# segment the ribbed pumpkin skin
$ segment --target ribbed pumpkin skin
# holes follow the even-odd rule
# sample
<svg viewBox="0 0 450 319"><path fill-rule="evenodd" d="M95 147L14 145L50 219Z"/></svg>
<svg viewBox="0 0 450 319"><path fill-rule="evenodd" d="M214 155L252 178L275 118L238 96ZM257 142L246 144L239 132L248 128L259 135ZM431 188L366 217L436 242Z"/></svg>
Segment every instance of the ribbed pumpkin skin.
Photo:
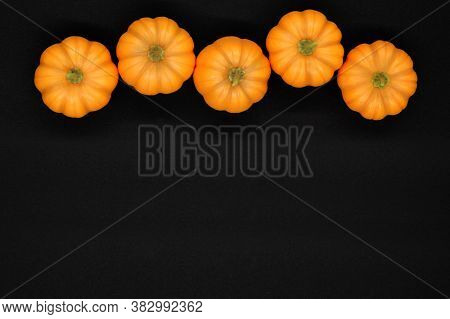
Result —
<svg viewBox="0 0 450 319"><path fill-rule="evenodd" d="M271 73L270 63L263 53L260 47L252 41L231 36L222 38L216 41L202 50L197 59L197 64L194 73L194 82L197 89L203 96L207 104L214 109L231 113L240 113L246 111L255 103L261 100L267 92L267 83Z"/></svg>
<svg viewBox="0 0 450 319"><path fill-rule="evenodd" d="M336 24L327 20L327 18L320 12L312 10L306 10L301 12L295 11L287 14L281 18L278 25L271 29L266 40L266 46L269 53L269 57L272 68L274 72L280 75L286 83L294 87L299 88L309 86L318 87L328 82L333 78L334 72L342 66L344 53L344 49L340 42L342 38L342 34Z"/></svg>
<svg viewBox="0 0 450 319"><path fill-rule="evenodd" d="M111 94L118 82L118 74L116 66L111 60L111 56L107 48L98 42L89 41L81 37L74 36L65 39L61 43L53 45L48 48L43 52L40 60L40 64L36 70L34 79L35 85L42 95L44 103L53 111L74 118L80 118L91 112L96 111L107 105L111 97ZM71 83L68 79L68 73L72 70L80 70L83 76L78 79L79 83Z"/></svg>
<svg viewBox="0 0 450 319"><path fill-rule="evenodd" d="M377 41L372 44L363 44L358 46L349 53L345 63L339 72L338 79L338 84L341 89L344 100L349 108L359 113L365 118L371 120L381 120L390 115L396 115L406 108L410 97L415 93L417 86L417 75L413 68L413 62L407 53L397 48L391 43L384 41Z"/></svg>
<svg viewBox="0 0 450 319"><path fill-rule="evenodd" d="M127 32L121 36L116 49L117 56L119 60L118 68L121 76L126 83L133 87L139 92L145 95L168 94L179 90L184 82L191 77L195 66L194 43L190 35L184 29L180 28L176 22L166 17L159 17L155 18L142 18L132 23L129 27ZM152 48L157 48L153 58L151 55ZM158 57L157 50L161 50Z"/></svg>

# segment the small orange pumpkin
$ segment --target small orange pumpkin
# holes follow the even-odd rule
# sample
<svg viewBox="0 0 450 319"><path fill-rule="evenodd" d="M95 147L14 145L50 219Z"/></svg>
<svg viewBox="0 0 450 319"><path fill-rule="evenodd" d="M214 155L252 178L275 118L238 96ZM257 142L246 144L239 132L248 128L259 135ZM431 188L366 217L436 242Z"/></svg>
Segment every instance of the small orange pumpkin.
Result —
<svg viewBox="0 0 450 319"><path fill-rule="evenodd" d="M399 113L407 106L409 98L415 93L417 86L417 75L413 68L413 62L407 53L397 48L391 43L384 41L377 41L370 45L368 44L361 44L350 52L344 65L339 71L338 80L338 84L342 91L343 97L348 107L354 111L359 112L364 118L374 120L380 120L384 118L388 115L395 115Z"/></svg>
<svg viewBox="0 0 450 319"><path fill-rule="evenodd" d="M252 41L231 36L222 38L216 41L202 50L197 59L197 65L194 72L194 82L197 89L203 96L207 104L213 108L220 111L226 111L230 113L238 113L246 111L255 103L261 100L267 92L267 83L271 73L270 64L268 60L264 55L260 47Z"/></svg>
<svg viewBox="0 0 450 319"><path fill-rule="evenodd" d="M190 35L184 29L180 28L176 22L166 17L158 17L153 19L149 18L143 18L132 23L129 27L127 32L121 36L117 46L117 54L119 61L118 67L120 75L126 83L132 86L139 92L146 95L155 95L160 93L167 94L172 93L180 89L183 83L191 77L195 66L194 43Z"/></svg>
<svg viewBox="0 0 450 319"><path fill-rule="evenodd" d="M74 118L80 118L91 112L99 110L108 104L112 93L118 82L118 73L107 48L98 42L93 42L81 37L72 36L57 44L52 45L43 52L40 60L40 64L36 70L34 79L35 85L42 95L44 103L53 111Z"/></svg>
<svg viewBox="0 0 450 319"><path fill-rule="evenodd" d="M270 62L275 73L279 74L287 84L297 88L309 86L318 87L328 82L332 79L334 72L342 66L344 53L344 49L340 42L342 38L341 32L335 23L328 21L324 14L310 9L302 12L295 11L287 14L281 18L278 25L273 28L269 33L266 42L266 46L269 53Z"/></svg>

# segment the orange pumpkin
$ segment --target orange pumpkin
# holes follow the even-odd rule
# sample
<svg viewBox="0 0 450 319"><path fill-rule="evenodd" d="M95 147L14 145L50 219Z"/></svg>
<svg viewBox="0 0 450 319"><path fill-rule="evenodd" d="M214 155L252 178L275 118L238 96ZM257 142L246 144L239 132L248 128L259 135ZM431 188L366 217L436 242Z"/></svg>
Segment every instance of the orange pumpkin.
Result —
<svg viewBox="0 0 450 319"><path fill-rule="evenodd" d="M155 95L160 93L167 94L172 93L180 89L183 83L191 77L195 66L194 43L190 35L184 29L180 28L176 22L166 17L158 17L153 19L149 18L143 18L132 23L129 27L127 32L121 36L117 46L117 54L119 61L118 67L120 75L126 83L132 86L139 92L146 95Z"/></svg>
<svg viewBox="0 0 450 319"><path fill-rule="evenodd" d="M107 48L98 42L91 42L84 38L75 36L64 39L61 43L52 45L43 52L40 60L40 64L36 70L34 79L35 85L42 95L44 103L53 111L74 118L80 118L91 112L101 109L109 102L112 93L118 82L117 68L111 60L111 56Z"/></svg>
<svg viewBox="0 0 450 319"><path fill-rule="evenodd" d="M279 74L287 84L299 88L309 86L318 87L328 82L332 79L334 72L342 66L344 53L344 49L340 42L342 38L341 32L335 23L328 21L326 17L320 12L312 10L308 10L301 12L295 11L287 14L281 18L278 25L273 28L269 33L266 42L266 46L269 53L270 62L275 73Z"/></svg>
<svg viewBox="0 0 450 319"><path fill-rule="evenodd" d="M238 113L243 112L250 108L253 104L261 100L267 92L267 83L271 73L270 64L268 60L264 55L260 47L252 41L235 37L225 37L216 41L202 50L197 59L197 65L194 72L194 82L197 89L203 96L206 103L214 109L231 113Z"/></svg>
<svg viewBox="0 0 450 319"><path fill-rule="evenodd" d="M415 93L417 86L417 75L413 68L413 62L407 53L402 50L396 48L393 44L383 41L377 41L372 44L363 44L357 47L350 52L344 65L339 71L338 80L338 84L342 91L343 97L348 107L354 111L359 112L364 118L374 120L380 120L384 118L388 115L395 115L399 113L407 106L409 98Z"/></svg>

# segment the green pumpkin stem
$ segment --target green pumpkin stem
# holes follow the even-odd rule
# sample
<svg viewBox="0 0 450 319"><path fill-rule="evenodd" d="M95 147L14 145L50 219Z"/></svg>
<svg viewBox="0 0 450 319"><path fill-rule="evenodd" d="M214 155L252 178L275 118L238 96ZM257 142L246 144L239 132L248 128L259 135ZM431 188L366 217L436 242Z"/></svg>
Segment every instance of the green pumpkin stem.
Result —
<svg viewBox="0 0 450 319"><path fill-rule="evenodd" d="M373 75L372 82L374 87L382 89L388 85L390 80L388 75L386 73L382 72L378 72Z"/></svg>
<svg viewBox="0 0 450 319"><path fill-rule="evenodd" d="M301 54L305 56L309 56L313 54L317 46L317 43L311 40L306 40L306 39L298 42L298 50Z"/></svg>
<svg viewBox="0 0 450 319"><path fill-rule="evenodd" d="M231 83L231 84L234 88L236 86L241 82L245 75L245 71L241 68L237 67L231 68L228 74L228 78Z"/></svg>
<svg viewBox="0 0 450 319"><path fill-rule="evenodd" d="M66 74L66 78L69 83L74 84L78 84L82 82L83 78L83 72L78 68L71 68Z"/></svg>
<svg viewBox="0 0 450 319"><path fill-rule="evenodd" d="M160 62L163 60L164 60L165 55L165 51L164 50L161 46L157 45L152 45L154 46L151 46L148 52L148 56L151 61L154 62Z"/></svg>

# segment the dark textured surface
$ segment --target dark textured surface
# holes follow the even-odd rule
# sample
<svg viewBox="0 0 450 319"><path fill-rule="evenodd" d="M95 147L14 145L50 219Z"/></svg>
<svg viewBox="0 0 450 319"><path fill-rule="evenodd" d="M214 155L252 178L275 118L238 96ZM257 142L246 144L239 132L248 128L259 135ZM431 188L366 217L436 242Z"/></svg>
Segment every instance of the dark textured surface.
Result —
<svg viewBox="0 0 450 319"><path fill-rule="evenodd" d="M440 295L264 179L228 178L204 178L196 176L185 180L113 228L11 295L17 298L69 298L74 297L109 298L223 297L344 298L434 298ZM172 178L138 178L137 173L137 129L140 124L180 124L177 120L122 84L118 86L108 107L81 120L69 120L46 109L33 83L33 75L42 51L57 41L0 3L0 36L4 40L0 52L0 141L1 145L0 294L3 295L176 180ZM314 179L282 178L277 181L448 295L450 291L449 225L449 170L448 33L449 5L393 42L413 57L420 82L418 91L403 114L378 123L368 122L345 107L335 81L329 84L275 120L278 125L313 125L315 129L307 154L315 174ZM133 20L145 16L169 16L190 32L196 44L196 52L219 37L231 35L252 39L264 47L266 34L286 12L310 8L322 11L342 29L346 52L360 43L392 38L445 1L360 1L298 1L124 1L24 1L8 0L10 4L61 38L78 35L104 43L112 52L119 37ZM265 99L243 115L233 116L214 111L206 106L190 80L176 94L155 97L156 101L192 125L261 124L312 90L290 88L273 73Z"/></svg>

